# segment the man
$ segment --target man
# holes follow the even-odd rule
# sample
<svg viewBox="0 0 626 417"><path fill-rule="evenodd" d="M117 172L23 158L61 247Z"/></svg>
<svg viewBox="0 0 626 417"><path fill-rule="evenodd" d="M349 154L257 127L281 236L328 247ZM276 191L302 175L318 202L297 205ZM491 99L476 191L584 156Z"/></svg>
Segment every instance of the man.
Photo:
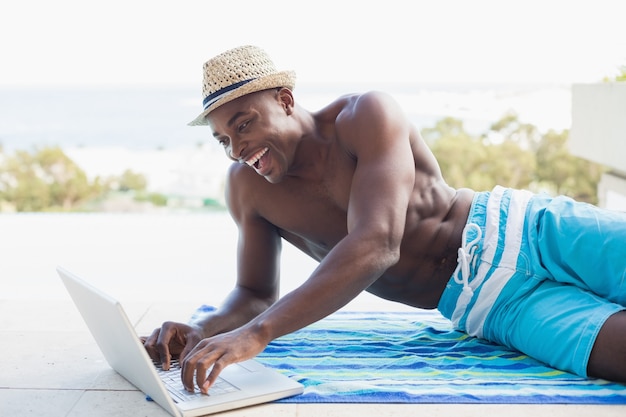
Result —
<svg viewBox="0 0 626 417"><path fill-rule="evenodd" d="M338 310L364 290L390 300L425 309L437 308L461 331L518 349L557 368L581 374L626 382L626 231L626 215L609 212L562 197L554 198L498 187L491 192L477 193L468 189L455 190L447 185L430 150L393 99L380 92L344 96L314 114L297 105L293 93L295 77L291 71L277 71L269 57L260 48L245 46L224 52L204 64L204 112L190 124L208 126L234 163L228 171L227 205L239 229L238 273L235 287L219 310L192 324L166 322L143 343L152 357L168 368L171 356L181 356L183 384L192 392L195 382L205 394L225 365L257 356L271 340L310 324ZM279 299L279 257L283 238L320 262L318 267L299 288Z"/></svg>

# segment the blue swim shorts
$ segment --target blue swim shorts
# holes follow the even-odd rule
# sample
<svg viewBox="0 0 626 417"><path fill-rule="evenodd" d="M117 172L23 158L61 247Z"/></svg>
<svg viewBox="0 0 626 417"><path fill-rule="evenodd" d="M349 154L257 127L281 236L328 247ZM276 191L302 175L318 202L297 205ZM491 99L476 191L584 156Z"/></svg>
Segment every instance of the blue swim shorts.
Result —
<svg viewBox="0 0 626 417"><path fill-rule="evenodd" d="M520 351L553 367L587 377L587 366L593 345L602 326L611 315L626 308L626 214L605 210L564 197L553 198L524 191L496 187L490 192L476 193L463 235L463 243L459 251L459 266L449 281L437 308L459 330Z"/></svg>

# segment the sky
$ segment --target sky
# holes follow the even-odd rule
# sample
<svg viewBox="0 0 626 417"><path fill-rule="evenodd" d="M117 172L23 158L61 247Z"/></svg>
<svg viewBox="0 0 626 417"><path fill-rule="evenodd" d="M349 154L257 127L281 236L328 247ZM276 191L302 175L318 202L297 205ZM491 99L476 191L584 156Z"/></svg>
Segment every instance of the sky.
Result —
<svg viewBox="0 0 626 417"><path fill-rule="evenodd" d="M0 1L0 86L97 85L144 84L155 85L200 83L203 62L224 50L244 44L256 44L270 53L279 69L296 70L299 82L318 83L370 82L463 83L500 82L541 83L573 83L596 82L618 74L621 67L626 65L626 39L624 35L621 0L432 0L422 1L400 0L318 0L304 1L240 0L233 1L197 0L166 1L156 0L12 0Z"/></svg>

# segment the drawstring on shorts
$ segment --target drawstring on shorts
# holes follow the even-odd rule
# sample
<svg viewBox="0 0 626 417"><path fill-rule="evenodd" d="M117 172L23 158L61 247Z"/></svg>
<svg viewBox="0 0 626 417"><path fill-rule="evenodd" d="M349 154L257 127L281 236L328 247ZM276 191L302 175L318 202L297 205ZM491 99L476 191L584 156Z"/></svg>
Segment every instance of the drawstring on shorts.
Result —
<svg viewBox="0 0 626 417"><path fill-rule="evenodd" d="M482 230L476 223L468 223L463 229L461 246L458 250L458 256L457 258L458 264L453 274L453 278L456 283L463 285L463 293L469 297L473 296L473 291L469 285L469 278L471 271L470 266L473 270L476 262L476 258L472 259L478 246L478 244L482 238ZM473 229L476 231L476 236L472 241L468 242L467 239L468 232Z"/></svg>

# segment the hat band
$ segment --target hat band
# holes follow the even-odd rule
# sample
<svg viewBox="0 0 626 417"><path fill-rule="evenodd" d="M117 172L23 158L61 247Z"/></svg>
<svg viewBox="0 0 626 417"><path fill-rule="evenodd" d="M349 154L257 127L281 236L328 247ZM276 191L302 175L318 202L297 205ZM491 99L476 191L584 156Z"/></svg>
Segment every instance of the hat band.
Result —
<svg viewBox="0 0 626 417"><path fill-rule="evenodd" d="M217 91L211 94L204 98L203 103L203 109L205 110L213 104L219 100L226 94L233 90L238 88L256 79L255 77L251 79L245 80L232 84Z"/></svg>

